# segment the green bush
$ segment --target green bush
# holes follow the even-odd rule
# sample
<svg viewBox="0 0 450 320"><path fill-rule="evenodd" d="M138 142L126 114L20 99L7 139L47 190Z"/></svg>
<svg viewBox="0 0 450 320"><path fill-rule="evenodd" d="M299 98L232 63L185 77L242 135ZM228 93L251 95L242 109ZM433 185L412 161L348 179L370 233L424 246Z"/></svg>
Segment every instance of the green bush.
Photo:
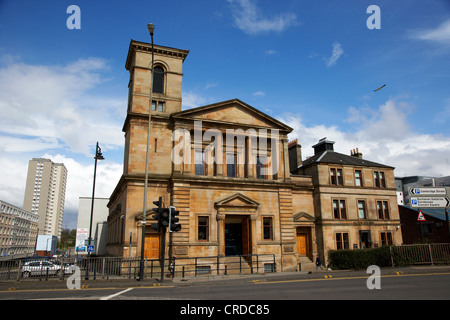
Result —
<svg viewBox="0 0 450 320"><path fill-rule="evenodd" d="M351 269L356 270L366 269L371 265L376 265L380 267L388 267L392 265L391 260L390 248L387 246L384 247L367 249L347 250L330 250L328 254L328 260L330 269L345 270Z"/></svg>

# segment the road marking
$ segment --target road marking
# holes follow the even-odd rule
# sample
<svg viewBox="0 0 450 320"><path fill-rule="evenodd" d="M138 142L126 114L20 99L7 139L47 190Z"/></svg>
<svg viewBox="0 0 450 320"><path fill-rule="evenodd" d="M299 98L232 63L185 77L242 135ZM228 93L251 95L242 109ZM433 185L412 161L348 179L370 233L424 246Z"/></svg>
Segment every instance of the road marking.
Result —
<svg viewBox="0 0 450 320"><path fill-rule="evenodd" d="M334 280L339 280L360 279L366 279L369 277L367 276L355 276L353 277L349 277L331 278L333 277L328 278L324 277L325 278L309 279L285 280L276 281L254 282L255 285L265 284L284 283L305 282L317 281ZM380 277L387 277L385 278L392 277L401 277L422 276L443 275L449 275L450 273L436 273L414 274L401 274L397 273L394 275L383 275Z"/></svg>
<svg viewBox="0 0 450 320"><path fill-rule="evenodd" d="M115 297L132 290L133 289L135 288L129 288L125 290L119 292L105 297L101 297L100 300L108 300Z"/></svg>

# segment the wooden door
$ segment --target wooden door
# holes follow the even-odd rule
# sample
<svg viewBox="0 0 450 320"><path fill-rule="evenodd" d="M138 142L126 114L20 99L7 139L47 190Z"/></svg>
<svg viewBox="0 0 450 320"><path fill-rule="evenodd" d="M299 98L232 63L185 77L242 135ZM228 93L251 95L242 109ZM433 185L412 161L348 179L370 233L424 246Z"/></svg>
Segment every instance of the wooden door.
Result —
<svg viewBox="0 0 450 320"><path fill-rule="evenodd" d="M159 259L160 239L160 235L158 234L146 234L145 237L144 252L144 256L149 259Z"/></svg>
<svg viewBox="0 0 450 320"><path fill-rule="evenodd" d="M301 256L306 256L307 254L307 235L304 233L298 233L297 236L297 244L298 254Z"/></svg>

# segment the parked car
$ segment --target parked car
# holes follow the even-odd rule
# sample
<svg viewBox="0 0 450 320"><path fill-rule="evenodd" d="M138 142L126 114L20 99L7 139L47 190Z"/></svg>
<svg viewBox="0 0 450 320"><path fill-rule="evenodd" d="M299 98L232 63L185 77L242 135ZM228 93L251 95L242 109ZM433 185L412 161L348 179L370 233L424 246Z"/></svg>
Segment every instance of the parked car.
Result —
<svg viewBox="0 0 450 320"><path fill-rule="evenodd" d="M31 261L27 261L23 264L21 272L23 278L27 278L31 276L38 276L55 275L59 275L61 270L61 266L46 260L33 260Z"/></svg>

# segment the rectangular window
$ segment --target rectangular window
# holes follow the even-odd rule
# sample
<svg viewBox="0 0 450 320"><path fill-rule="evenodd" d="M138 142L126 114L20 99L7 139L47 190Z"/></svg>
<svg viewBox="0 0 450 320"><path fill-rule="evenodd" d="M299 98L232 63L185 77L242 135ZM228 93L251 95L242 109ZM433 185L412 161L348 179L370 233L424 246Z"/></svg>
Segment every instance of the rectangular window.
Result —
<svg viewBox="0 0 450 320"><path fill-rule="evenodd" d="M272 218L270 217L264 217L263 220L263 232L264 240L273 240L273 235Z"/></svg>
<svg viewBox="0 0 450 320"><path fill-rule="evenodd" d="M355 185L359 187L362 187L363 186L362 179L362 171L360 170L355 170Z"/></svg>
<svg viewBox="0 0 450 320"><path fill-rule="evenodd" d="M152 109L152 111L156 111L157 110L161 112L164 111L164 102L160 101L152 101L151 111Z"/></svg>
<svg viewBox="0 0 450 320"><path fill-rule="evenodd" d="M381 232L381 245L384 246L389 245L393 245L392 234L391 232Z"/></svg>
<svg viewBox="0 0 450 320"><path fill-rule="evenodd" d="M386 188L386 186L385 173L383 172L374 171L373 173L374 179L374 186L378 188Z"/></svg>
<svg viewBox="0 0 450 320"><path fill-rule="evenodd" d="M337 219L346 219L346 213L345 200L333 200L333 208L334 218Z"/></svg>
<svg viewBox="0 0 450 320"><path fill-rule="evenodd" d="M358 215L360 219L366 219L366 208L365 201L361 200L358 200Z"/></svg>
<svg viewBox="0 0 450 320"><path fill-rule="evenodd" d="M342 169L331 168L330 171L330 181L331 185L343 186L343 176Z"/></svg>
<svg viewBox="0 0 450 320"><path fill-rule="evenodd" d="M257 156L256 171L257 180L258 179L265 179L266 177L264 168L265 170L265 165L267 162L267 157L265 156Z"/></svg>
<svg viewBox="0 0 450 320"><path fill-rule="evenodd" d="M227 170L227 177L236 177L237 169L237 155L232 153L228 153L226 154Z"/></svg>
<svg viewBox="0 0 450 320"><path fill-rule="evenodd" d="M208 241L209 239L209 217L205 216L199 216L198 219L198 241Z"/></svg>
<svg viewBox="0 0 450 320"><path fill-rule="evenodd" d="M330 184L332 185L336 185L336 169L332 168L330 170Z"/></svg>
<svg viewBox="0 0 450 320"><path fill-rule="evenodd" d="M336 233L336 249L338 250L345 249L349 249L349 242L348 233Z"/></svg>
<svg viewBox="0 0 450 320"><path fill-rule="evenodd" d="M390 217L389 210L388 202L386 201L377 201L377 205L378 217L380 220L389 220Z"/></svg>
<svg viewBox="0 0 450 320"><path fill-rule="evenodd" d="M195 175L206 175L205 154L201 151L195 151Z"/></svg>

